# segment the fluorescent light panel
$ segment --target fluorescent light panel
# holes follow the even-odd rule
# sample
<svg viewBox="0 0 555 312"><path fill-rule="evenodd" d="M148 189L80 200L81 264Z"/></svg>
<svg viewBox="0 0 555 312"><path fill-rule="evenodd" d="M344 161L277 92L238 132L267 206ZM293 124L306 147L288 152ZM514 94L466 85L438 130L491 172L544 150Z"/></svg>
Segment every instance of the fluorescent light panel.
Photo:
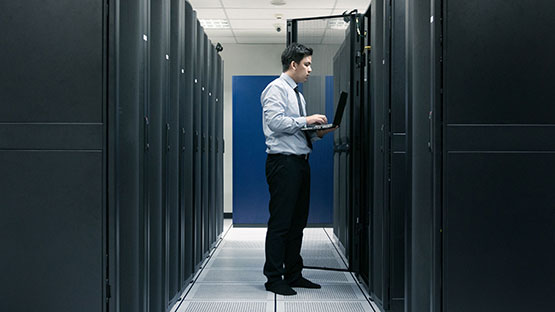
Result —
<svg viewBox="0 0 555 312"><path fill-rule="evenodd" d="M226 29L230 28L229 22L227 20L221 19L202 19L200 20L201 26L205 29Z"/></svg>

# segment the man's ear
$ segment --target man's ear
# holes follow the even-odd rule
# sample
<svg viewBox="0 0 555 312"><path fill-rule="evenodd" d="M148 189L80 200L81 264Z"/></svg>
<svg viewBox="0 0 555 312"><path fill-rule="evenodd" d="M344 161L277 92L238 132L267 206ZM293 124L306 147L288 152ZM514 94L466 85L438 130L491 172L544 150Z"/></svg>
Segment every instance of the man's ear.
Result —
<svg viewBox="0 0 555 312"><path fill-rule="evenodd" d="M290 65L290 69L291 67L294 71L295 69L296 71L297 65L295 61L291 61Z"/></svg>

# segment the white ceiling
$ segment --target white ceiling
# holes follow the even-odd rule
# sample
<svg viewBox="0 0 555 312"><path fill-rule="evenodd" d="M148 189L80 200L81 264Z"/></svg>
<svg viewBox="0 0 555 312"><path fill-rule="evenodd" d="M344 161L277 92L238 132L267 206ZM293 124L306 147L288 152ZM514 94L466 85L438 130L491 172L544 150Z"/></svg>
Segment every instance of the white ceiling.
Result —
<svg viewBox="0 0 555 312"><path fill-rule="evenodd" d="M364 14L372 0L285 0L286 4L279 6L272 5L270 0L188 0L196 11L198 19L223 19L228 21L231 29L204 29L212 42L231 43L286 43L286 19L321 16L337 15L356 9ZM277 33L274 24L281 24L282 31ZM275 16L276 14L280 14L284 17L278 21Z"/></svg>

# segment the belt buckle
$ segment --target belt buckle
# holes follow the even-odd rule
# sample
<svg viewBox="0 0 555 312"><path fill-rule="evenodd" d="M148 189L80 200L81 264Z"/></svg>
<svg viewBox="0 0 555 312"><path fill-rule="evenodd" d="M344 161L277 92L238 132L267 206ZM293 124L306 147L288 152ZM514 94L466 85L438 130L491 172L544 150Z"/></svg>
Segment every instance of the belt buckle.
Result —
<svg viewBox="0 0 555 312"><path fill-rule="evenodd" d="M307 160L308 160L309 156L308 152L307 154L304 155L304 159Z"/></svg>

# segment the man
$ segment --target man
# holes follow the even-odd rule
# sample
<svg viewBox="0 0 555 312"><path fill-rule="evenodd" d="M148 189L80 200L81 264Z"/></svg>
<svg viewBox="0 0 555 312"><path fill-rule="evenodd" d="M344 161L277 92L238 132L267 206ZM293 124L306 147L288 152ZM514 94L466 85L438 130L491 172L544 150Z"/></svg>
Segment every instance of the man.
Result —
<svg viewBox="0 0 555 312"><path fill-rule="evenodd" d="M270 215L265 245L266 262L264 266L264 273L268 280L265 284L266 289L280 295L296 295L292 287L319 288L321 286L302 277L303 260L300 255L303 231L307 223L310 193L310 171L308 156L312 149L312 143L336 128L314 132L300 131L302 127L308 124L323 124L328 122L326 116L318 114L307 116L304 98L297 88L297 84L306 81L311 74L312 49L294 42L282 52L281 58L283 73L266 87L261 96L263 111L263 126L267 148L266 175L270 193L270 201L269 205Z"/></svg>

